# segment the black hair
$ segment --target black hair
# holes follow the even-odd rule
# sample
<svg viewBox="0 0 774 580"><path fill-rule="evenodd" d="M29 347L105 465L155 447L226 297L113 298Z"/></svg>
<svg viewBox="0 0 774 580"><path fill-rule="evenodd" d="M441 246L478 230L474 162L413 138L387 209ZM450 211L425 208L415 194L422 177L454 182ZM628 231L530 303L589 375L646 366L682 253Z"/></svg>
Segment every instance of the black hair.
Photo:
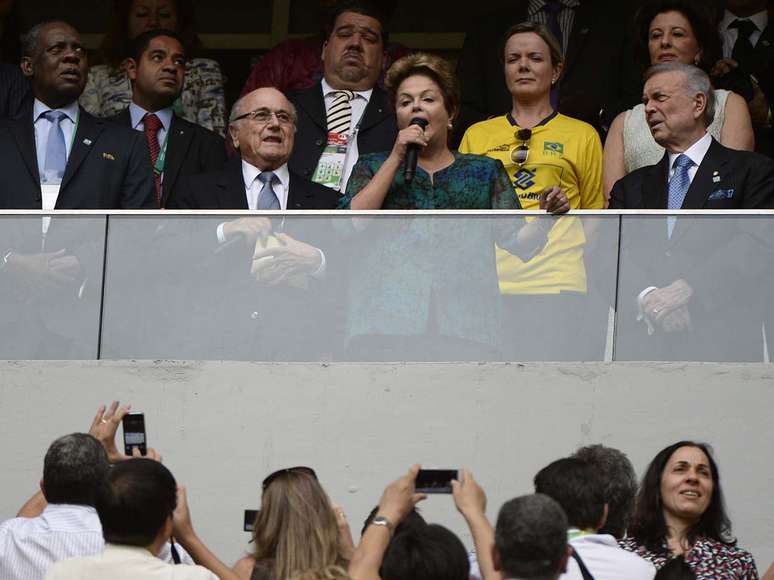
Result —
<svg viewBox="0 0 774 580"><path fill-rule="evenodd" d="M641 6L638 10L635 17L638 46L638 56L644 69L651 65L650 60L648 46L650 25L653 19L659 14L672 11L680 12L688 21L701 50L701 58L697 65L708 74L714 65L722 56L722 45L716 26L716 15L711 3L703 0L650 0Z"/></svg>
<svg viewBox="0 0 774 580"><path fill-rule="evenodd" d="M448 529L438 524L429 524L419 527L413 527L393 537L385 553L380 572L381 580L468 580L470 566L466 549L458 537Z"/></svg>
<svg viewBox="0 0 774 580"><path fill-rule="evenodd" d="M388 24L389 8L386 10L376 2L367 0L350 0L338 3L331 8L327 14L325 30L325 38L329 39L334 30L338 17L345 12L352 12L373 18L379 21L381 30L381 37L383 47L387 45L389 37L387 28Z"/></svg>
<svg viewBox="0 0 774 580"><path fill-rule="evenodd" d="M637 478L632 463L622 451L599 444L580 447L573 456L585 461L594 467L604 481L605 490L604 494L608 509L608 516L605 524L598 533L610 534L619 539L624 537L628 526L637 490Z"/></svg>
<svg viewBox="0 0 774 580"><path fill-rule="evenodd" d="M535 491L547 495L557 501L564 511L567 517L569 526L584 529L596 529L600 522L604 513L605 498L604 493L604 483L598 471L590 464L577 458L570 457L556 460L538 472L534 479Z"/></svg>
<svg viewBox="0 0 774 580"><path fill-rule="evenodd" d="M671 456L681 447L694 447L699 449L708 457L713 483L713 490L709 505L696 524L690 527L687 533L687 540L692 544L698 536L704 536L726 544L735 544L731 529L731 522L726 512L718 468L709 445L690 441L680 441L661 450L650 463L644 476L636 500L635 508L628 534L649 550L656 552L662 551L662 544L668 535L661 495L661 483L662 475Z"/></svg>
<svg viewBox="0 0 774 580"><path fill-rule="evenodd" d="M533 494L518 497L508 501L500 508L495 529L495 544L505 576L530 578L545 577L558 577L563 560L567 553L567 519L560 505L550 497L542 494Z"/></svg>
<svg viewBox="0 0 774 580"><path fill-rule="evenodd" d="M102 446L93 436L82 433L74 433L56 439L50 446L44 458L43 483L45 499L51 504L70 504L95 506L97 491L109 468L108 456Z"/></svg>
<svg viewBox="0 0 774 580"><path fill-rule="evenodd" d="M164 29L158 29L154 30L150 30L140 34L134 39L129 56L137 62L141 59L142 54L146 51L152 40L160 36L170 37L178 41L183 47L183 41L181 36L175 31Z"/></svg>
<svg viewBox="0 0 774 580"><path fill-rule="evenodd" d="M129 460L118 464L113 467L99 489L96 505L105 541L110 543L143 547L151 545L164 525L175 509L177 498L177 488L175 480L170 471L159 462L142 458Z"/></svg>
<svg viewBox="0 0 774 580"><path fill-rule="evenodd" d="M696 580L696 575L690 567L685 561L682 555L668 561L655 575L654 580Z"/></svg>

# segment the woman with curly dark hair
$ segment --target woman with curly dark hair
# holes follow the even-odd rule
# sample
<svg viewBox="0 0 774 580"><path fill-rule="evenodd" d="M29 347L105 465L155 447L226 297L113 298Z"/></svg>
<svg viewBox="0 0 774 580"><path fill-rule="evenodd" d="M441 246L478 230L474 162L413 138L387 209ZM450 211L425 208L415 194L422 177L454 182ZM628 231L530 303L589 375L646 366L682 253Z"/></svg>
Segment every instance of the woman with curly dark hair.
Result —
<svg viewBox="0 0 774 580"><path fill-rule="evenodd" d="M758 580L758 574L752 555L737 546L731 530L731 523L726 513L718 468L708 445L689 441L680 441L661 450L650 464L644 477L637 498L635 510L628 532L628 537L620 542L622 547L638 554L651 562L659 569L676 556L682 556L699 580Z"/></svg>
<svg viewBox="0 0 774 580"><path fill-rule="evenodd" d="M157 29L172 30L180 35L187 59L183 90L175 105L176 112L185 119L223 135L225 130L225 107L222 76L219 64L215 60L194 57L201 44L195 30L195 12L192 0L113 0L111 19L100 51L104 64L91 67L86 87L79 102L88 112L103 118L113 117L127 107L131 100L132 90L125 68L125 62L131 52L132 40L144 32Z"/></svg>

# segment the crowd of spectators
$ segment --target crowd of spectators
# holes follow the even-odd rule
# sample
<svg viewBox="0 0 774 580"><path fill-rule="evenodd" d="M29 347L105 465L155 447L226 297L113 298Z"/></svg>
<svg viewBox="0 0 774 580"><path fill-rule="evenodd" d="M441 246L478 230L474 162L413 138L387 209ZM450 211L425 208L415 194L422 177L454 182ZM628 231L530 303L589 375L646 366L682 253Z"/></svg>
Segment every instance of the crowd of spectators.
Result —
<svg viewBox="0 0 774 580"><path fill-rule="evenodd" d="M113 402L109 408L99 407L88 432L58 437L46 451L40 490L22 506L16 517L0 523L0 576L7 580L61 580L183 578L234 580L379 580L490 580L513 579L645 580L671 578L707 580L752 580L760 578L752 555L738 546L725 505L719 469L708 444L682 440L663 449L652 460L638 486L632 464L622 451L598 444L581 447L571 456L554 460L534 475L534 493L504 502L493 526L487 518L487 498L483 487L466 468L440 487L450 494L472 537L475 548L469 551L451 530L425 520L417 504L428 497L418 485L419 464L385 487L355 542L344 509L333 501L312 467L300 466L278 469L263 479L261 505L252 524L251 547L231 568L215 555L194 530L185 487L177 483L156 450L129 446L130 456L118 450L115 437L129 406ZM774 578L774 565L762 578Z"/></svg>

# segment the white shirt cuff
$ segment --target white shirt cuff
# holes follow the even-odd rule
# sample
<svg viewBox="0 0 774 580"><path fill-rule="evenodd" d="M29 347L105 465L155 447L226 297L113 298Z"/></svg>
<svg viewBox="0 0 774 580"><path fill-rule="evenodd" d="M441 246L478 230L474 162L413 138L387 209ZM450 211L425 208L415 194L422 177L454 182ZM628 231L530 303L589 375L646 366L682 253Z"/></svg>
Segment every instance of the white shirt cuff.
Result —
<svg viewBox="0 0 774 580"><path fill-rule="evenodd" d="M221 244L225 243L227 241L224 234L224 228L225 222L221 222L217 227L216 233L218 242Z"/></svg>
<svg viewBox="0 0 774 580"><path fill-rule="evenodd" d="M638 313L636 319L638 321L642 321L646 322L648 335L652 335L655 331L655 327L654 327L650 318L643 309L643 302L645 297L652 291L658 288L654 286L649 286L639 293L637 299L638 309Z"/></svg>

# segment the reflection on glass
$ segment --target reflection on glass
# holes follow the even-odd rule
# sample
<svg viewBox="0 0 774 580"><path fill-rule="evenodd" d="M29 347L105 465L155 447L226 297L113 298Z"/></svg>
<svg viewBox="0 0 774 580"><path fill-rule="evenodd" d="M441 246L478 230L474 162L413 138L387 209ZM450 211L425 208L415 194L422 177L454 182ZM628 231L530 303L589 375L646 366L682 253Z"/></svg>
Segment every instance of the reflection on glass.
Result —
<svg viewBox="0 0 774 580"><path fill-rule="evenodd" d="M772 287L774 236L764 217L688 216L678 218L671 238L668 234L666 216L622 216L621 248L615 358L622 360L762 361L764 349L762 327L768 292Z"/></svg>
<svg viewBox="0 0 774 580"><path fill-rule="evenodd" d="M93 359L97 357L106 217L61 217L1 216L0 221L0 327L0 359Z"/></svg>

